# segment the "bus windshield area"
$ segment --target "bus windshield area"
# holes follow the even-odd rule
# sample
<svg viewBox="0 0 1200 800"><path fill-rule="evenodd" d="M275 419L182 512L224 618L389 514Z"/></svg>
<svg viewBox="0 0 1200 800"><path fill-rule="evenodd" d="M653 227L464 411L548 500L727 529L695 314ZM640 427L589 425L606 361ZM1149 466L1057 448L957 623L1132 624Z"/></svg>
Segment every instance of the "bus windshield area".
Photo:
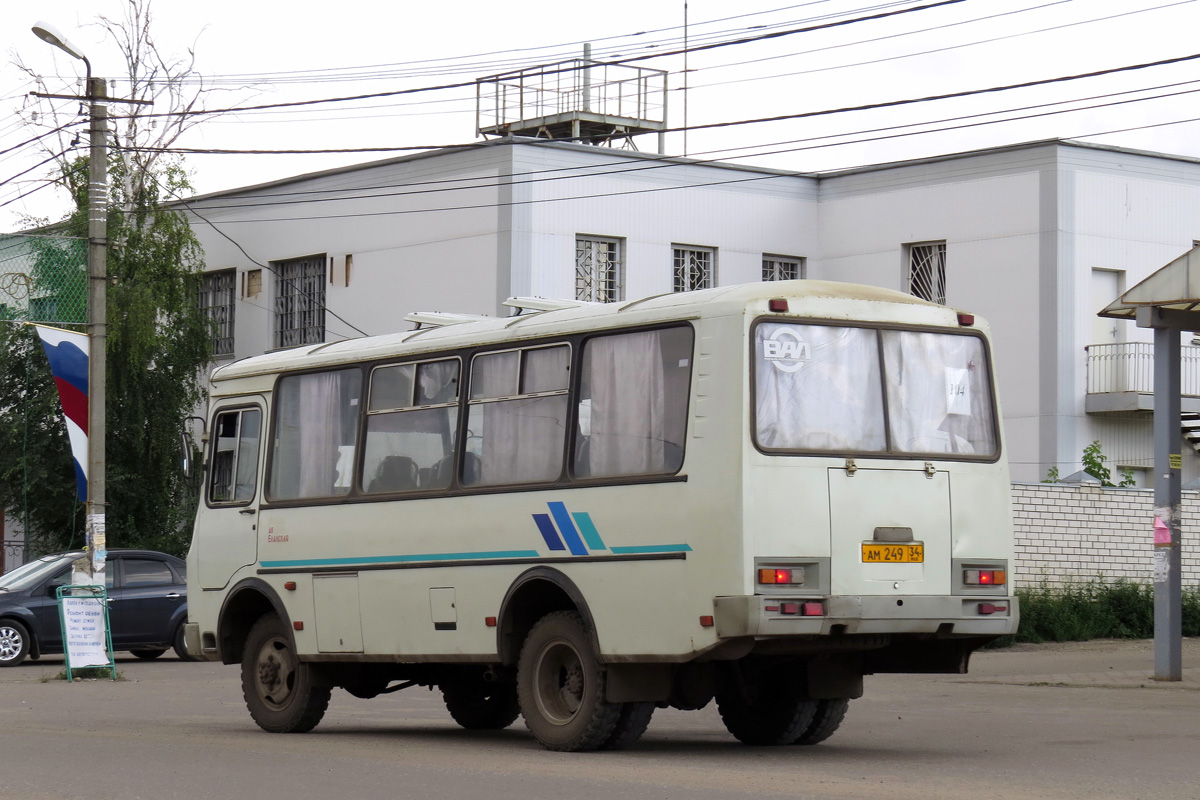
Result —
<svg viewBox="0 0 1200 800"><path fill-rule="evenodd" d="M983 339L977 335L776 322L758 323L754 333L755 440L762 450L942 456L969 459L993 459L997 456L998 443L989 367Z"/></svg>

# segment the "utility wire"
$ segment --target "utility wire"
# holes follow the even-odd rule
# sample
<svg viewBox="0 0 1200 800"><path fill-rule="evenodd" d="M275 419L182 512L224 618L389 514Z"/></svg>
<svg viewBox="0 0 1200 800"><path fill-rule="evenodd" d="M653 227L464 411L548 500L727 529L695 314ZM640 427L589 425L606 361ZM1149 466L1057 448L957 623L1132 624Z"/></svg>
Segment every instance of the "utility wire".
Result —
<svg viewBox="0 0 1200 800"><path fill-rule="evenodd" d="M273 266L260 262L252 257L243 246L207 218L197 212L188 200L180 196L173 188L164 185L152 176L153 180L159 188L174 196L177 202L231 243L252 263L271 272L280 281L286 280ZM311 292L305 292L297 281L296 288L299 293L306 295L312 304L319 307L352 330L363 336L370 335L365 332L328 307L325 303L316 301Z"/></svg>
<svg viewBox="0 0 1200 800"><path fill-rule="evenodd" d="M596 164L573 168L557 168L524 173L512 173L496 177L496 182L426 188L432 184L487 180L483 178L459 178L355 189L335 189L263 195L255 194L255 202L233 203L205 203L205 210L274 207L291 205L412 196L533 184L573 179L602 177L654 170L721 163L720 158L665 161L656 160L650 164L630 160L631 165L614 168L598 168ZM925 126L1031 110L1199 83L1197 80L1146 89L1139 89L1074 99L883 127L738 148L739 150L799 143ZM978 124L995 124L1038 117L1063 114L1197 93L1200 88L1058 110L1049 112L988 121ZM277 198L289 196L338 193L342 196L282 200ZM795 152L811 148L788 148L750 155L757 157ZM556 174L538 176L541 173L562 173L568 169L593 170L570 175ZM940 132L971 127L976 125L960 125L928 132ZM395 187L403 191L376 191Z"/></svg>
<svg viewBox="0 0 1200 800"><path fill-rule="evenodd" d="M1190 55L1084 73L970 90L852 106L759 118L666 128L663 133L711 129L824 116L860 111L873 110L986 94L1065 82L1191 61L1200 58L1199 53ZM115 149L146 152L161 152L210 155L217 154L329 154L363 152L392 152L439 149L446 146L430 145L390 147L250 150L240 149L120 146ZM448 146L465 147L478 146L477 142Z"/></svg>
<svg viewBox="0 0 1200 800"><path fill-rule="evenodd" d="M348 96L218 109L203 109L181 112L168 112L119 116L109 116L110 120L137 118L171 117L237 113L267 109L300 107L328 103L380 98L475 86L477 81L470 81ZM636 61L679 55L685 52L694 52L744 44L886 18L966 2L966 0L940 0L925 5L833 22L756 35L682 50L676 50L624 59L619 63L630 63ZM577 71L587 67L583 65L573 65L555 70L548 70L539 74L546 75Z"/></svg>

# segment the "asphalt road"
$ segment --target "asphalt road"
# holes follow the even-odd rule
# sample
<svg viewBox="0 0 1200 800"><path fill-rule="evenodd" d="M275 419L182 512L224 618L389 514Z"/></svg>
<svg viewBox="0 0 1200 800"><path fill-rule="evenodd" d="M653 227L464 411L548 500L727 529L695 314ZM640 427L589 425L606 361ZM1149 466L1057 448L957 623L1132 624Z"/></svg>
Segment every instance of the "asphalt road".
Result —
<svg viewBox="0 0 1200 800"><path fill-rule="evenodd" d="M971 676L872 676L836 736L817 747L750 748L738 743L724 730L713 706L698 712L658 711L644 739L628 751L582 754L551 753L538 748L519 721L506 731L482 734L462 731L446 715L438 693L416 688L372 700L358 700L338 690L322 724L309 735L271 735L256 728L243 706L236 667L118 657L119 682L54 680L62 660L47 659L0 671L0 798L122 798L336 798L340 800L382 798L572 798L887 798L893 800L957 798L1200 798L1200 639L1185 642L1185 682L1165 685L1152 682L1153 654L1150 642L1102 642L1080 645L1028 646L976 655Z"/></svg>

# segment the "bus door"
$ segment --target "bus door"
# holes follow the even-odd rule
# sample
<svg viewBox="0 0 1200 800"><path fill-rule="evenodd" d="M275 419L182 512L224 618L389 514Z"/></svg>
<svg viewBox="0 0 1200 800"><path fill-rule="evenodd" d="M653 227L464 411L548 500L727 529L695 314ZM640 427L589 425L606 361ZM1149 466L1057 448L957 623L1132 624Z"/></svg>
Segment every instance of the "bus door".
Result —
<svg viewBox="0 0 1200 800"><path fill-rule="evenodd" d="M236 403L217 408L212 416L204 499L198 513L197 527L203 527L204 536L194 538L193 547L198 549L198 578L201 588L222 588L239 568L255 563L257 556L257 528L261 495L260 479L265 401L260 397L238 399Z"/></svg>
<svg viewBox="0 0 1200 800"><path fill-rule="evenodd" d="M920 469L833 468L829 470L831 542L831 582L833 594L866 595L948 595L951 590L951 528L949 472L936 469L931 463Z"/></svg>

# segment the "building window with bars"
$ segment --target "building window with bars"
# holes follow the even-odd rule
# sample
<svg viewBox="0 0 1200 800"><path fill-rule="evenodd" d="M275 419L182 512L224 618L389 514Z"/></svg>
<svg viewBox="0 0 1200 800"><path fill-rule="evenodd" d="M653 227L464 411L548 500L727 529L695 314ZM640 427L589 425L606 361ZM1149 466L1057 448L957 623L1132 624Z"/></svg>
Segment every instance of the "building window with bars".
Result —
<svg viewBox="0 0 1200 800"><path fill-rule="evenodd" d="M762 281L769 281L793 280L806 278L806 264L804 258L764 254L762 262Z"/></svg>
<svg viewBox="0 0 1200 800"><path fill-rule="evenodd" d="M910 294L925 300L944 305L946 301L946 243L941 241L907 244L905 248L907 255L907 289Z"/></svg>
<svg viewBox="0 0 1200 800"><path fill-rule="evenodd" d="M200 308L213 323L213 355L217 357L232 356L234 352L234 325L236 286L236 269L231 269L204 273L201 277L199 304Z"/></svg>
<svg viewBox="0 0 1200 800"><path fill-rule="evenodd" d="M673 292L684 292L715 287L716 252L715 248L698 247L682 245L673 245Z"/></svg>
<svg viewBox="0 0 1200 800"><path fill-rule="evenodd" d="M324 342L325 332L325 275L326 255L318 255L272 263L276 283L275 302L274 348L283 348Z"/></svg>
<svg viewBox="0 0 1200 800"><path fill-rule="evenodd" d="M620 239L578 235L576 239L575 270L575 296L577 300L597 302L612 302L624 299L623 276L624 241Z"/></svg>

